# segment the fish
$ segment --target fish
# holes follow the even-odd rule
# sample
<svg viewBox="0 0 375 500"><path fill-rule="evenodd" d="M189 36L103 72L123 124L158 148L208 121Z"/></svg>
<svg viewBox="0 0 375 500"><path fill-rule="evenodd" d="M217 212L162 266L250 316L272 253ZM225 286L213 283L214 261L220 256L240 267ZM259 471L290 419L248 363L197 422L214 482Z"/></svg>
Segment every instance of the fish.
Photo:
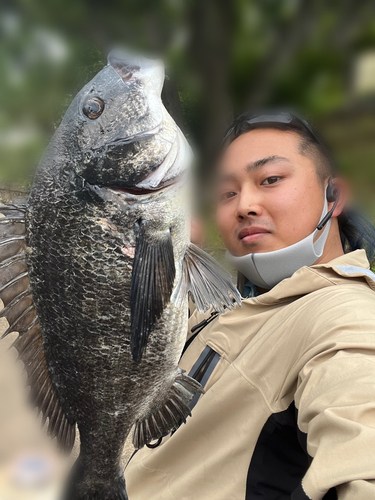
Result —
<svg viewBox="0 0 375 500"><path fill-rule="evenodd" d="M187 140L162 103L161 92L165 76L163 61L112 49L104 67L74 98L42 157L35 173L29 197L22 203L0 206L0 297L4 305L0 314L10 324L3 337L14 331L20 333L13 344L25 366L33 403L42 415L42 425L48 420L48 431L64 452L71 452L78 426L80 441L80 454L73 466L63 492L64 500L127 500L126 487L120 459L126 437L133 427L133 443L136 450L176 430L191 414L189 403L203 387L177 366L187 334L188 298L191 293L199 312L211 308L223 313L241 304L241 297L230 276L212 257L190 242L191 178L192 152Z"/></svg>

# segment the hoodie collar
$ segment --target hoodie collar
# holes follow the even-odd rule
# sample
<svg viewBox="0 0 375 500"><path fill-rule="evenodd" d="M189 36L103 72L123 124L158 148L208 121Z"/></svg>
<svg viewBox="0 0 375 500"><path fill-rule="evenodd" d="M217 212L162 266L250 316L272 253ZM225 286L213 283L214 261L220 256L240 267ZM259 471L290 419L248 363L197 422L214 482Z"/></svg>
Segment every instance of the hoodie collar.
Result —
<svg viewBox="0 0 375 500"><path fill-rule="evenodd" d="M301 267L292 276L281 281L270 290L260 295L244 300L254 300L263 304L270 304L279 302L288 301L292 298L302 296L328 286L347 284L349 280L353 282L361 282L365 281L372 290L375 291L375 275L370 269L370 265L364 249L358 249L338 257L327 263Z"/></svg>

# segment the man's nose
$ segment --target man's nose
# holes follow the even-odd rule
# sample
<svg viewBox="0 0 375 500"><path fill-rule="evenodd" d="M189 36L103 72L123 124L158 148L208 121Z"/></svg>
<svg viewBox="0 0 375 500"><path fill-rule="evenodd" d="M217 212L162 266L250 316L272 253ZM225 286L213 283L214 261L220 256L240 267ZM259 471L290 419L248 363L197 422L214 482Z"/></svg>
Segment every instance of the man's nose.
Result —
<svg viewBox="0 0 375 500"><path fill-rule="evenodd" d="M238 198L238 203L237 207L236 216L239 221L242 221L247 218L262 215L263 210L260 197L253 190L247 189L243 189L240 194Z"/></svg>

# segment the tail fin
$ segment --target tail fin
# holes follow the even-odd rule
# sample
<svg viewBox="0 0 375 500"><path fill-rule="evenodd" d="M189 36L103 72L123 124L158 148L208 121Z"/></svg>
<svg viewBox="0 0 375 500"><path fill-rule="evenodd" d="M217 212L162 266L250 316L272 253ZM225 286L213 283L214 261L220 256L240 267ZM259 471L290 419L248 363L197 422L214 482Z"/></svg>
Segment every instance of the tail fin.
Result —
<svg viewBox="0 0 375 500"><path fill-rule="evenodd" d="M88 472L87 468L83 467L79 457L72 469L69 481L66 490L62 496L62 500L128 500L123 472L120 468L117 474L108 474L101 478L93 475L93 471Z"/></svg>

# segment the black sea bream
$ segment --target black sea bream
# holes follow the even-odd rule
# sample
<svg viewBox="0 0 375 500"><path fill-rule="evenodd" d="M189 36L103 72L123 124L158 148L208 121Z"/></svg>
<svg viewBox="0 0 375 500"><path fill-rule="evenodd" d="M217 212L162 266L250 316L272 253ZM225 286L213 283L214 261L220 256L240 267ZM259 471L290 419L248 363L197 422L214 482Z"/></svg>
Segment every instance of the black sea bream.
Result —
<svg viewBox="0 0 375 500"><path fill-rule="evenodd" d="M112 52L105 67L78 93L65 115L37 169L30 196L25 206L1 207L0 232L0 297L4 304L3 313L10 325L5 335L15 330L20 334L14 344L26 366L34 402L49 421L49 430L63 448L69 450L73 447L76 423L79 429L81 448L64 493L65 500L99 499L104 500L127 499L120 459L125 439L134 423L133 443L136 449L175 430L190 413L188 403L202 387L177 367L186 336L188 313L188 291L192 293L199 311L212 306L221 312L241 302L237 290L209 256L189 242L189 179L190 149L183 135L162 104L161 97L164 74L162 62Z"/></svg>

